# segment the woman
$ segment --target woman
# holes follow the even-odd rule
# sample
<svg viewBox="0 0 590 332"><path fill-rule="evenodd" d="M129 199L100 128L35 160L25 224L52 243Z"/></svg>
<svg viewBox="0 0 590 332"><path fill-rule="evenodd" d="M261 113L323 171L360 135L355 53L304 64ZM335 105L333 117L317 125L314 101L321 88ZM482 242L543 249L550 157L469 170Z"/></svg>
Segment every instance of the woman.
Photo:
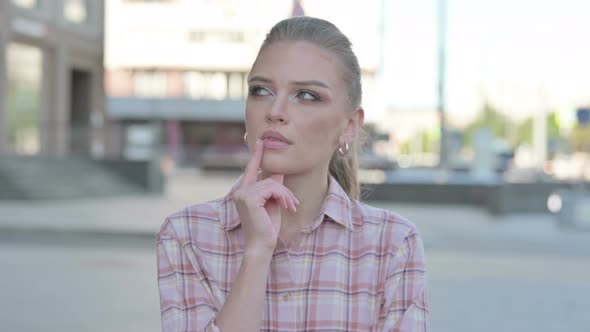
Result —
<svg viewBox="0 0 590 332"><path fill-rule="evenodd" d="M423 245L414 225L396 214L359 203L354 147L364 116L361 101L360 68L348 40L332 23L312 17L296 17L281 21L272 28L261 47L248 78L249 90L246 106L246 143L253 154L245 172L226 197L207 203L194 205L169 217L158 234L158 267L163 331L428 331L428 306Z"/></svg>

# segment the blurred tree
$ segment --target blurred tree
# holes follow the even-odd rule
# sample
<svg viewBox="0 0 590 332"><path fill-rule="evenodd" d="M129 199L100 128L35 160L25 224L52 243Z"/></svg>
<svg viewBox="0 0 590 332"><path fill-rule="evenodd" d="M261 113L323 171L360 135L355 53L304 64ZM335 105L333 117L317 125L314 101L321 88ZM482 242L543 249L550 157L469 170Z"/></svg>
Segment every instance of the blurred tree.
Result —
<svg viewBox="0 0 590 332"><path fill-rule="evenodd" d="M400 149L400 154L410 154L416 152L424 152L428 153L433 152L438 148L438 144L439 136L438 127L430 130L424 130L415 134L413 137L401 144ZM420 151L416 151L416 143L418 143Z"/></svg>
<svg viewBox="0 0 590 332"><path fill-rule="evenodd" d="M570 139L570 143L573 151L590 153L590 125L581 125L579 124L574 127Z"/></svg>
<svg viewBox="0 0 590 332"><path fill-rule="evenodd" d="M464 146L473 146L473 142L474 134L477 129L486 128L490 128L495 137L499 137L506 138L508 131L508 129L511 124L510 120L496 109L492 104L486 101L480 114L477 119L464 130Z"/></svg>
<svg viewBox="0 0 590 332"><path fill-rule="evenodd" d="M516 145L527 144L532 144L534 120L531 116L524 121L517 126L517 128Z"/></svg>
<svg viewBox="0 0 590 332"><path fill-rule="evenodd" d="M473 135L476 130L482 128L490 128L496 137L505 139L514 147L524 144L532 144L533 134L533 118L531 117L520 123L515 122L510 120L509 117L501 113L490 103L486 101L478 118L464 130L464 146L473 147ZM552 112L547 115L547 136L548 140L562 140L561 134L558 113ZM515 128L516 134L510 131Z"/></svg>
<svg viewBox="0 0 590 332"><path fill-rule="evenodd" d="M559 119L557 112L553 112L547 115L547 128L548 138L553 138L558 139L562 137Z"/></svg>
<svg viewBox="0 0 590 332"><path fill-rule="evenodd" d="M422 151L425 152L429 153L434 152L438 147L439 131L435 129L434 131L432 130L425 130L421 133Z"/></svg>
<svg viewBox="0 0 590 332"><path fill-rule="evenodd" d="M518 145L525 144L532 144L533 134L533 117L529 117L524 121L517 126L517 133L516 142L513 142L513 144ZM548 114L546 119L547 129L547 138L550 140L558 140L562 139L560 129L559 118L557 112L553 112Z"/></svg>

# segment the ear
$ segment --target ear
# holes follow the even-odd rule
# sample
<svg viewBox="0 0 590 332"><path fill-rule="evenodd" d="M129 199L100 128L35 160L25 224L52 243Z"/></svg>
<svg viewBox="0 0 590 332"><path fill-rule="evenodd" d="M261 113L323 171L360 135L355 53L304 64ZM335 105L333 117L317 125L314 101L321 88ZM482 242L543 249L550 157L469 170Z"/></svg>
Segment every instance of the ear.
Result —
<svg viewBox="0 0 590 332"><path fill-rule="evenodd" d="M364 122L364 112L363 108L359 107L352 112L348 117L347 121L346 126L344 130L339 138L339 144L343 145L345 143L349 144L353 142L355 138L358 134Z"/></svg>

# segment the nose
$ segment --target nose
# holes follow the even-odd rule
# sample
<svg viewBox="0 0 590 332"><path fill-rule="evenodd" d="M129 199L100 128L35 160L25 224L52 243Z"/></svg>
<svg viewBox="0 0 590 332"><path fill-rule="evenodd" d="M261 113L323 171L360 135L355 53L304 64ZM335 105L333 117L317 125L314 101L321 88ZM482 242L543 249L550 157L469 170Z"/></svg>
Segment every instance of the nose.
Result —
<svg viewBox="0 0 590 332"><path fill-rule="evenodd" d="M278 97L273 100L273 102L270 106L269 111L268 109L266 118L268 122L273 123L277 122L280 123L288 123L287 107L288 103L286 97Z"/></svg>

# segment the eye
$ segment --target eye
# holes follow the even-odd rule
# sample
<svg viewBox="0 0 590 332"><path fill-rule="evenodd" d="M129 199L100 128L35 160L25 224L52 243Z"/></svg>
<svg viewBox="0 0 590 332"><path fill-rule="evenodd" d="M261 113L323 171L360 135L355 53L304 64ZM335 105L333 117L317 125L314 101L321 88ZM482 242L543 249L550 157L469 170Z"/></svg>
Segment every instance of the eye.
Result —
<svg viewBox="0 0 590 332"><path fill-rule="evenodd" d="M305 90L300 90L296 96L296 97L301 99L305 101L319 101L321 100L318 94L315 93L311 91Z"/></svg>
<svg viewBox="0 0 590 332"><path fill-rule="evenodd" d="M249 95L254 96L266 96L271 95L270 91L267 89L263 87L259 86L254 86L249 88Z"/></svg>

